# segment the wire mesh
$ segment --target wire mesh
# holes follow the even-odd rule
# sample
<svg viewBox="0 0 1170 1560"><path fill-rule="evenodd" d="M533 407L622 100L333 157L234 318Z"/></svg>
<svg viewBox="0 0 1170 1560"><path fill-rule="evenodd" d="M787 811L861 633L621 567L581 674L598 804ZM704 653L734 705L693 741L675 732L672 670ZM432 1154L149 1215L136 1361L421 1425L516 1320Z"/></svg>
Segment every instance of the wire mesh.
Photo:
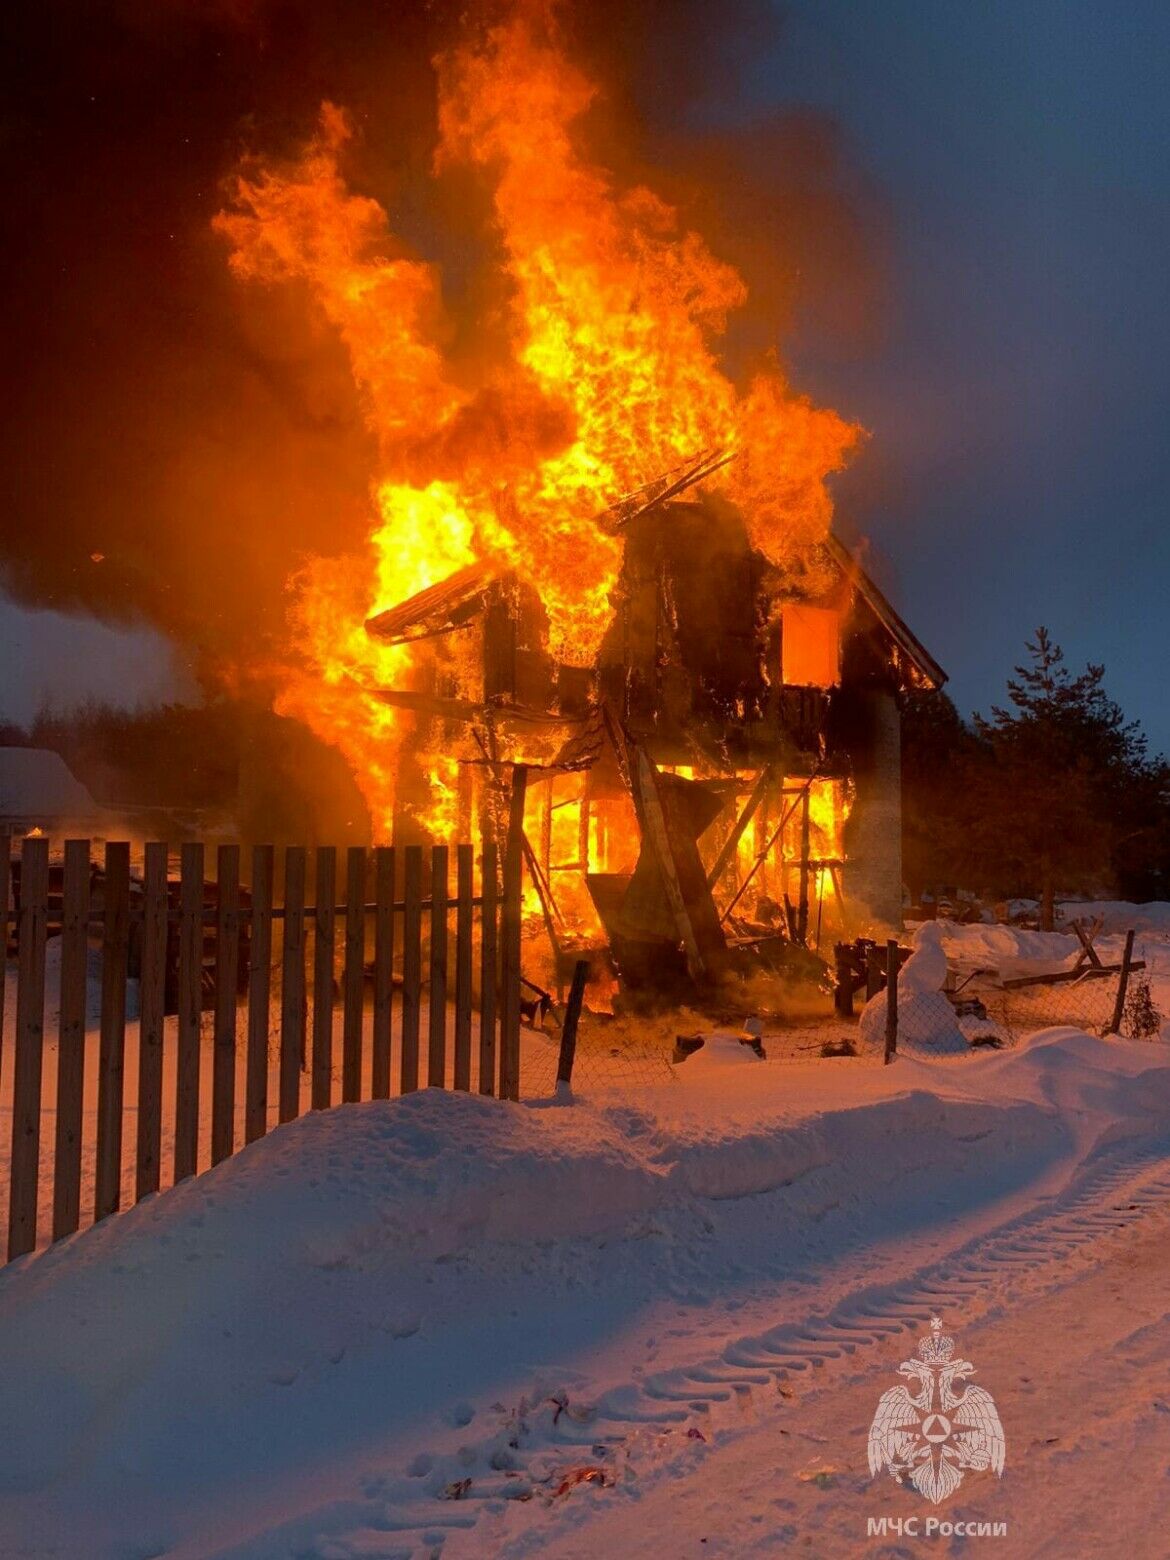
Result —
<svg viewBox="0 0 1170 1560"><path fill-rule="evenodd" d="M574 1090L631 1093L675 1082L671 1043L656 1026L640 1034L636 1026L607 1020L596 1015L585 1015L578 1032L572 1075ZM560 1049L559 1028L550 1018L547 1030L522 1028L521 1037L521 1064L522 1096L539 1099L555 1093Z"/></svg>

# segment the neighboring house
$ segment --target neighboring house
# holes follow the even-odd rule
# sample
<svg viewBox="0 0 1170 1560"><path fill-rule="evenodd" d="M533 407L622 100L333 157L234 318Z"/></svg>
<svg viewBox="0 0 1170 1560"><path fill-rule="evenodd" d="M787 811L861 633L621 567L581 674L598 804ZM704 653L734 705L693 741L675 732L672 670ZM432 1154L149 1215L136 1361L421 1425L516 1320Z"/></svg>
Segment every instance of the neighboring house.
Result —
<svg viewBox="0 0 1170 1560"><path fill-rule="evenodd" d="M0 747L0 834L21 836L36 830L49 834L102 832L111 815L95 801L86 787L75 777L59 754L50 750L22 747Z"/></svg>

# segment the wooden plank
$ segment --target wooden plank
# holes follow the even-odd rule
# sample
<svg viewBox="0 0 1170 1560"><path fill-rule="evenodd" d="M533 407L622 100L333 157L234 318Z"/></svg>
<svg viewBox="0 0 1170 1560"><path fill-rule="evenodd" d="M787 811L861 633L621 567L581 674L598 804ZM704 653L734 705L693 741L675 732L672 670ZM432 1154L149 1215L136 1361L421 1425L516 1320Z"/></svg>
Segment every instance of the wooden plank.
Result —
<svg viewBox="0 0 1170 1560"><path fill-rule="evenodd" d="M201 998L203 960L204 848L200 842L186 842L181 847L180 870L181 881L178 944L178 1026L176 1080L176 1114L174 1160L176 1182L196 1173L198 1153Z"/></svg>
<svg viewBox="0 0 1170 1560"><path fill-rule="evenodd" d="M454 1082L455 1089L469 1090L471 1082L471 1030L473 946L474 847L469 844L459 844L457 848L456 952L455 965Z"/></svg>
<svg viewBox="0 0 1170 1560"><path fill-rule="evenodd" d="M1122 964L1102 964L1100 968L1082 967L1040 975L1003 979L1000 984L1004 990L1012 990L1094 980L1120 973ZM1145 961L1131 961L1129 967L1130 973L1146 969Z"/></svg>
<svg viewBox="0 0 1170 1560"><path fill-rule="evenodd" d="M362 1033L364 998L365 930L365 891L367 854L364 847L354 846L347 850L345 953L343 1025L342 1096L343 1102L355 1102L361 1099Z"/></svg>
<svg viewBox="0 0 1170 1560"><path fill-rule="evenodd" d="M90 841L67 840L64 856L59 1035L54 1166L53 1241L63 1238L79 1228L85 1045L88 930L90 899Z"/></svg>
<svg viewBox="0 0 1170 1560"><path fill-rule="evenodd" d="M644 748L638 747L635 756L636 795L647 841L653 849L665 893L679 938L685 950L690 973L697 979L711 973L711 962L715 949L710 942L704 947L678 876L677 864L657 782L657 770Z"/></svg>
<svg viewBox="0 0 1170 1560"><path fill-rule="evenodd" d="M142 925L141 930L139 1062L135 1196L137 1200L160 1190L165 987L168 925L167 875L168 869L168 846L154 841L145 846Z"/></svg>
<svg viewBox="0 0 1170 1560"><path fill-rule="evenodd" d="M304 846L289 846L285 851L283 942L282 953L282 990L279 1077L279 1120L283 1123L297 1118L300 1108L299 1090L300 1073L304 1066L306 1022L305 913L306 850Z"/></svg>
<svg viewBox="0 0 1170 1560"><path fill-rule="evenodd" d="M479 1093L493 1096L496 1092L497 1048L497 1027L498 939L497 931L498 857L496 844L485 842L482 852L481 875L481 948L480 971L479 1079Z"/></svg>
<svg viewBox="0 0 1170 1560"><path fill-rule="evenodd" d="M1117 992L1111 1023L1107 1033L1120 1034L1124 1012L1130 972L1134 966L1132 958L1135 936L1135 929L1129 929L1126 936Z"/></svg>
<svg viewBox="0 0 1170 1560"><path fill-rule="evenodd" d="M402 1035L400 1065L400 1093L404 1094L417 1089L422 974L421 969L421 916L423 860L422 846L406 846L404 854L403 981L402 1004Z"/></svg>
<svg viewBox="0 0 1170 1560"><path fill-rule="evenodd" d="M375 849L375 908L374 989L372 1039L371 1093L374 1099L387 1099L390 1093L393 996L393 972L395 921L394 901L396 880L394 847L382 847Z"/></svg>
<svg viewBox="0 0 1170 1560"><path fill-rule="evenodd" d="M503 900L501 920L501 1022L500 1045L500 1098L512 1100L519 1099L519 1041L521 958L520 948L524 829L524 807L527 784L527 767L514 764L503 876Z"/></svg>
<svg viewBox="0 0 1170 1560"><path fill-rule="evenodd" d="M129 883L130 849L128 842L108 842L105 850L101 1014L98 1071L98 1096L94 1218L96 1222L119 1209L123 1131L125 1026L129 928Z"/></svg>
<svg viewBox="0 0 1170 1560"><path fill-rule="evenodd" d="M216 1165L233 1153L234 1136L237 1000L239 961L239 846L234 844L221 844L217 851L217 907L216 920L211 1143L211 1162Z"/></svg>
<svg viewBox="0 0 1170 1560"><path fill-rule="evenodd" d="M431 891L428 1050L428 1086L441 1088L445 1085L447 998L449 856L447 845L437 845L432 848L431 863Z"/></svg>
<svg viewBox="0 0 1170 1560"><path fill-rule="evenodd" d="M559 1093L562 1085L566 1091L571 1089L572 1070L574 1065L577 1035L589 970L589 960L578 960L575 966L562 1031L558 1062L557 1081Z"/></svg>
<svg viewBox="0 0 1170 1560"><path fill-rule="evenodd" d="M6 993L6 974L11 906L11 836L0 834L0 1081L3 1077L3 1040Z"/></svg>
<svg viewBox="0 0 1170 1560"><path fill-rule="evenodd" d="M41 837L22 841L18 937L19 941L15 1049L13 1065L13 1106L8 1243L9 1260L33 1250L36 1244L39 1165L47 920L48 840Z"/></svg>
<svg viewBox="0 0 1170 1560"><path fill-rule="evenodd" d="M270 845L256 845L252 852L247 1045L245 1067L245 1109L244 1137L247 1144L264 1135L267 1129L268 1088L268 1049L271 983L274 873L274 848Z"/></svg>
<svg viewBox="0 0 1170 1560"><path fill-rule="evenodd" d="M810 815L811 801L811 786L804 793L802 803L800 843L800 863L799 894L797 920L797 939L802 945L807 946L809 910Z"/></svg>
<svg viewBox="0 0 1170 1560"><path fill-rule="evenodd" d="M316 876L315 893L311 1105L313 1109L327 1109L331 1103L334 997L336 847L320 845L316 851Z"/></svg>
<svg viewBox="0 0 1170 1560"><path fill-rule="evenodd" d="M770 766L765 766L761 771L737 820L719 852L715 862L707 876L708 887L713 889L735 856L740 840L765 797L772 777Z"/></svg>

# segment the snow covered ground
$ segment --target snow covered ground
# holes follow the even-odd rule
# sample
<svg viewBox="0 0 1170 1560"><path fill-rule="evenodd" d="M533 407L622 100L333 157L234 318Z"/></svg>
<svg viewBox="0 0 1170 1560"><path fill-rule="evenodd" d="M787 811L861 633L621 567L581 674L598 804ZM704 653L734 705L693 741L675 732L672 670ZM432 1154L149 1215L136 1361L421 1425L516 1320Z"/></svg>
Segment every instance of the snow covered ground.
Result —
<svg viewBox="0 0 1170 1560"><path fill-rule="evenodd" d="M436 1091L309 1116L278 1130L203 1176L0 1273L0 1410L9 1435L0 1467L0 1552L94 1560L408 1557L862 1555L916 1555L927 1541L865 1535L869 1518L1006 1521L1006 1537L936 1540L944 1552L1021 1556L1166 1555L1170 1493L1170 1257L1170 1055L1162 1045L1052 1030L1012 1050L943 1058L772 1064L718 1052L692 1057L673 1080L625 1098L602 1090L571 1105L510 1104ZM975 1472L941 1509L867 1470L866 1433L874 1408L936 1309L1000 1407L1008 1445L1004 1477Z"/></svg>

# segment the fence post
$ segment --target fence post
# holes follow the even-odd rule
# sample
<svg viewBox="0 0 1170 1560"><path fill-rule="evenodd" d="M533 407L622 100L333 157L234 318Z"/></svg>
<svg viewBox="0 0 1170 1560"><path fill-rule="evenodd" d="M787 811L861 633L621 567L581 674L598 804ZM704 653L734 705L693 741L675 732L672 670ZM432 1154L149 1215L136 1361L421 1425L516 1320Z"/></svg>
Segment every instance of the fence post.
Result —
<svg viewBox="0 0 1170 1560"><path fill-rule="evenodd" d="M378 846L375 850L375 970L372 1035L371 1098L386 1099L390 1096L395 922L394 900L396 883L394 847Z"/></svg>
<svg viewBox="0 0 1170 1560"><path fill-rule="evenodd" d="M296 1119L300 1113L300 1076L305 1064L306 1000L305 941L305 914L306 847L289 845L285 850L282 946L282 993L279 1071L279 1119L281 1123Z"/></svg>
<svg viewBox="0 0 1170 1560"><path fill-rule="evenodd" d="M0 1080L3 1075L3 1032L5 1015L7 954L9 938L11 876L11 835L0 835Z"/></svg>
<svg viewBox="0 0 1170 1560"><path fill-rule="evenodd" d="M589 969L589 960L578 960L574 969L562 1031L557 1073L557 1094L570 1093L572 1073L575 1057L577 1034Z"/></svg>
<svg viewBox="0 0 1170 1560"><path fill-rule="evenodd" d="M199 1101L203 962L204 848L200 842L186 842L181 849L181 894L178 948L178 1032L176 1075L176 1114L174 1148L174 1179L176 1183L196 1173L198 1157Z"/></svg>
<svg viewBox="0 0 1170 1560"><path fill-rule="evenodd" d="M120 1207L121 1164L123 1133L124 1067L129 918L129 842L108 842L105 851L105 874L103 900L104 917L98 1092L97 1141L95 1175L95 1223Z"/></svg>
<svg viewBox="0 0 1170 1560"><path fill-rule="evenodd" d="M479 1053L478 1088L482 1095L496 1094L497 1048L497 998L498 964L497 919L498 870L497 847L492 843L484 842L481 865L481 943Z"/></svg>
<svg viewBox="0 0 1170 1560"><path fill-rule="evenodd" d="M1112 1021L1107 1032L1120 1035L1131 967L1135 932L1133 928L1127 932Z"/></svg>
<svg viewBox="0 0 1170 1560"><path fill-rule="evenodd" d="M47 917L48 840L41 837L25 839L22 844L18 933L19 942L15 1056L14 1063L8 1246L10 1260L36 1248L40 1131Z"/></svg>
<svg viewBox="0 0 1170 1560"><path fill-rule="evenodd" d="M163 1054L168 920L167 878L169 849L165 843L153 842L145 846L142 934L140 944L140 1001L139 1066L135 1196L137 1200L158 1191L160 1183ZM88 842L85 865L88 872Z"/></svg>
<svg viewBox="0 0 1170 1560"><path fill-rule="evenodd" d="M896 939L892 939L887 942L886 976L887 984L887 1003L884 1063L889 1064L896 1056L898 1017L899 946Z"/></svg>
<svg viewBox="0 0 1170 1560"><path fill-rule="evenodd" d="M404 1094L417 1089L420 1018L421 974L421 917L423 854L421 846L414 845L404 848L403 972L402 1003L402 1033L400 1063L400 1093Z"/></svg>
<svg viewBox="0 0 1170 1560"><path fill-rule="evenodd" d="M274 846L255 845L252 854L251 909L249 948L248 1017L245 1074L245 1143L250 1143L266 1133L268 1101L268 1036L271 984L274 860Z"/></svg>
<svg viewBox="0 0 1170 1560"><path fill-rule="evenodd" d="M459 844L457 848L456 878L457 884L454 1055L454 1088L461 1090L470 1090L471 1068L471 1040L473 893L474 848L469 844Z"/></svg>
<svg viewBox="0 0 1170 1560"><path fill-rule="evenodd" d="M66 840L65 847L62 911L61 971L52 1239L56 1241L74 1232L79 1226L86 1015L86 975L90 890L90 841Z"/></svg>
<svg viewBox="0 0 1170 1560"><path fill-rule="evenodd" d="M314 1110L328 1108L331 1100L334 1000L335 914L336 878L336 847L318 846L316 852L316 867L311 1092L311 1105Z"/></svg>
<svg viewBox="0 0 1170 1560"><path fill-rule="evenodd" d="M239 946L239 845L221 844L217 851L215 971L211 1144L211 1164L217 1164L232 1154L234 1141L235 1081Z"/></svg>
<svg viewBox="0 0 1170 1560"><path fill-rule="evenodd" d="M521 911L523 864L524 810L527 782L527 766L514 764L504 868L503 901L501 923L502 985L500 1059L500 1098L519 1100L519 1036L521 957Z"/></svg>
<svg viewBox="0 0 1170 1560"><path fill-rule="evenodd" d="M346 857L346 898L343 1003L342 1074L342 1102L360 1101L363 1061L364 972L365 962L365 908L367 853L364 846L349 846Z"/></svg>
<svg viewBox="0 0 1170 1560"><path fill-rule="evenodd" d="M447 1002L449 854L445 844L431 847L431 896L427 1082L430 1087L443 1087L445 1083Z"/></svg>

